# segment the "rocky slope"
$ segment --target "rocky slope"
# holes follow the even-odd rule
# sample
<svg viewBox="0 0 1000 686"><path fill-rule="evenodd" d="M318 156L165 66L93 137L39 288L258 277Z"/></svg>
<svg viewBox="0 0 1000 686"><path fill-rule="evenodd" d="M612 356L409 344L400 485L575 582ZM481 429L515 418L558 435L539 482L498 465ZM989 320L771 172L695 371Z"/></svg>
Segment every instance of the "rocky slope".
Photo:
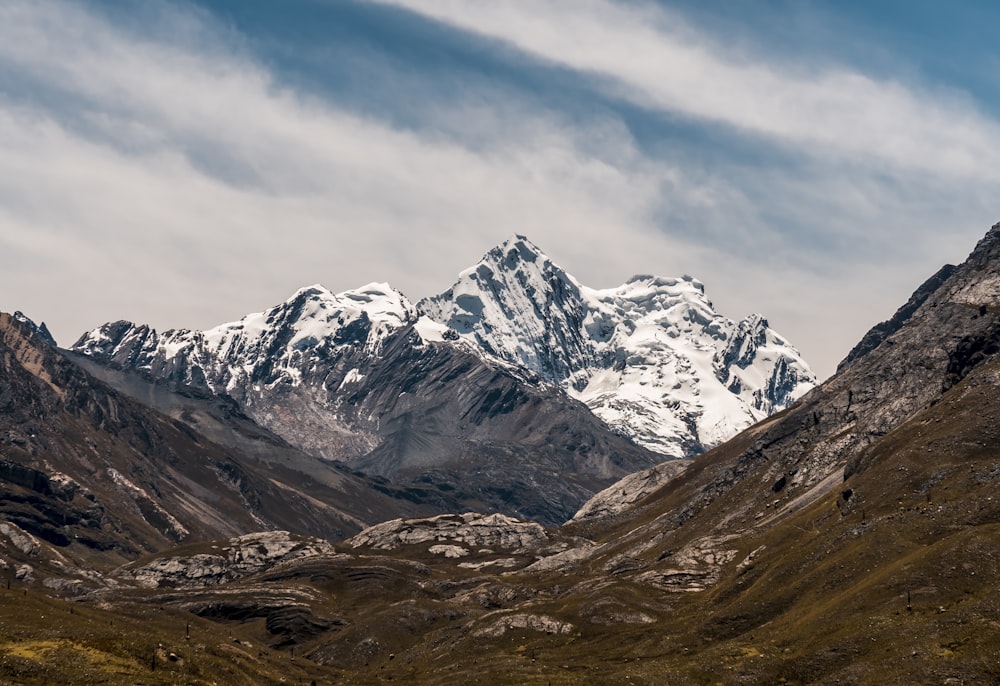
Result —
<svg viewBox="0 0 1000 686"><path fill-rule="evenodd" d="M794 407L764 421L693 463L660 492L676 507L659 506L663 511L655 524L673 536L689 522L711 513L717 518L715 532L729 530L733 535L779 518L790 510L798 511L826 497L840 494L844 502L858 502L852 484L885 455L883 446L905 425L911 427L921 413L934 412L969 375L977 371L976 386L985 385L990 407L1000 400L989 395L1000 350L1000 223L992 228L960 267L947 266L923 285L890 321L878 325L864 338L866 348L856 347L835 376L809 393ZM954 417L956 433L970 423L980 424L984 418L969 416L974 410L963 403L963 415ZM649 530L637 529L632 534L649 546ZM641 509L631 508L629 518L638 517ZM990 444L978 441L968 449Z"/></svg>
<svg viewBox="0 0 1000 686"><path fill-rule="evenodd" d="M93 581L89 571L188 541L206 540L277 527L337 539L400 513L425 514L456 505L443 494L400 490L305 456L216 399L173 396L187 424L149 409L87 373L51 345L50 338L24 318L0 313L0 514L4 520L0 542L3 565L67 570L61 582L87 585ZM216 443L192 428L200 425L211 429L214 420ZM424 495L432 504L417 505Z"/></svg>
<svg viewBox="0 0 1000 686"><path fill-rule="evenodd" d="M243 629L269 645L296 645L299 655L334 671L331 676L364 684L392 680L430 684L482 681L493 683L803 683L991 683L996 682L997 600L1000 456L1000 231L997 224L962 265L920 292L838 374L791 408L752 427L679 470L646 472L607 490L568 525L548 531L503 517L470 514L392 521L361 533L336 551L266 567L229 585L213 606L201 588L163 589L153 597L121 593L118 602L191 609L216 616L269 618ZM285 631L278 608L282 599L298 611L298 633Z"/></svg>

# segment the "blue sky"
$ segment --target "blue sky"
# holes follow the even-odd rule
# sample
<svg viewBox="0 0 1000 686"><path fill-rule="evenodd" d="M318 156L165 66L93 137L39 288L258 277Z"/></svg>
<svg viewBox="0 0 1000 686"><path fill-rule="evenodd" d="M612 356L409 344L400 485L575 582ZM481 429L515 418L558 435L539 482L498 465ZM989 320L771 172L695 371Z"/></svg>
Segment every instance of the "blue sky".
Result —
<svg viewBox="0 0 1000 686"><path fill-rule="evenodd" d="M457 273L514 232L526 234L586 285L608 288L637 273L697 276L722 314L735 318L761 311L825 377L870 325L891 315L917 285L946 261L961 261L1000 214L1000 53L995 46L1000 6L987 2L746 0L742 2L651 2L603 0L152 0L1 0L0 13L0 307L45 320L63 345L104 321L125 318L164 328L211 326L278 303L300 287L317 281L337 291L385 280L415 299L447 289Z"/></svg>

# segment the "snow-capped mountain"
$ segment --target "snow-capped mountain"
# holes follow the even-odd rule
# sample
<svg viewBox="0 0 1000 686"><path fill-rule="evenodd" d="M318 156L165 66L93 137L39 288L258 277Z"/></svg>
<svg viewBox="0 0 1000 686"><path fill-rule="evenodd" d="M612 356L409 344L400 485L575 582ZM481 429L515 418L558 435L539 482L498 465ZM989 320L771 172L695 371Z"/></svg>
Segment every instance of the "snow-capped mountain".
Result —
<svg viewBox="0 0 1000 686"><path fill-rule="evenodd" d="M597 290L582 285L527 239L517 235L486 254L479 264L463 272L449 291L418 303L419 310L492 356L533 371L580 400L614 429L659 452L676 457L690 456L719 443L770 414L788 406L815 384L815 377L798 352L757 314L736 323L716 313L701 283L688 276L677 279L638 275L617 288Z"/></svg>
<svg viewBox="0 0 1000 686"><path fill-rule="evenodd" d="M225 393L242 400L280 385L298 386L303 377L334 358L337 352L347 350L369 356L377 355L391 333L416 321L416 310L402 294L385 284L373 283L335 295L319 284L301 289L287 301L260 313L249 314L237 322L229 323L204 331L172 330L160 334L146 326L122 321L104 325L84 335L74 346L73 350L126 367L147 371L156 377L207 388L215 393ZM434 336L433 326L420 327Z"/></svg>
<svg viewBox="0 0 1000 686"><path fill-rule="evenodd" d="M162 332L128 322L108 323L84 335L72 349L98 363L233 398L248 416L298 448L321 458L346 461L356 470L404 482L468 487L463 503L552 522L562 521L593 493L621 477L672 457L691 457L795 400L815 379L798 354L757 315L735 323L715 313L697 280L640 276L617 288L600 290L584 287L524 238L515 237L492 250L445 294L414 304L387 284L375 283L336 295L319 285L301 289L281 305L205 331L179 330Z"/></svg>

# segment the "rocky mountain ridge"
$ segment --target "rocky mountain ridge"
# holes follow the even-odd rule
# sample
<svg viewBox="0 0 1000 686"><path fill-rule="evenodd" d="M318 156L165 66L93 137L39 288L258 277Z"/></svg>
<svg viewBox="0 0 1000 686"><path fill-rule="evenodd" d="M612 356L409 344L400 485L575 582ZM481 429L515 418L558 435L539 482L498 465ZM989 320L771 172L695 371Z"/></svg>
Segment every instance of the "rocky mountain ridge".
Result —
<svg viewBox="0 0 1000 686"><path fill-rule="evenodd" d="M419 491L403 491L301 453L213 397L173 394L177 418L157 412L95 377L51 345L51 338L25 318L0 313L0 508L6 540L0 547L22 565L56 564L89 572L85 559L99 567L192 540L203 540L277 528L338 539L409 509L413 515L428 514L458 505L429 487Z"/></svg>
<svg viewBox="0 0 1000 686"><path fill-rule="evenodd" d="M233 398L253 419L303 450L327 459L350 461L354 467L379 476L440 480L441 470L468 459L465 439L562 445L572 453L608 442L597 423L662 455L658 459L615 440L617 459L602 447L549 466L542 470L584 472L581 480L545 497L559 504L540 515L553 524L614 479L668 457L689 457L796 399L816 380L798 354L757 315L737 324L714 313L701 284L691 279L636 278L619 288L597 291L583 287L523 237L515 237L491 251L448 292L413 305L397 291L378 283L336 295L318 285L300 290L282 305L203 332L186 330L159 332L124 321L104 325L82 336L72 350L102 364ZM582 426L580 437L542 441L537 429L529 430L517 409L530 397L553 402ZM600 421L584 420L563 392L588 407ZM539 516L537 505L506 511L521 516ZM520 482L541 482L528 473Z"/></svg>
<svg viewBox="0 0 1000 686"><path fill-rule="evenodd" d="M88 362L178 388L190 388L232 399L250 418L294 446L320 458L347 463L351 468L416 489L429 488L448 493L458 509L502 512L555 525L564 521L593 493L626 474L664 459L613 433L586 408L548 384L528 383L523 372L503 363L486 360L466 342L445 342L446 329L424 318L413 321L414 310L399 293L375 284L337 296L317 286L301 290L287 303L206 332L180 331L163 334L122 322L103 326L84 337L74 350Z"/></svg>
<svg viewBox="0 0 1000 686"><path fill-rule="evenodd" d="M689 276L677 279L638 274L620 287L598 290L583 286L524 236L515 236L487 253L477 265L463 272L447 292L418 302L418 310L493 356L532 371L583 402L615 430L664 455L687 458L719 443L751 424L790 405L817 381L797 351L757 314L736 323L716 313L701 283Z"/></svg>

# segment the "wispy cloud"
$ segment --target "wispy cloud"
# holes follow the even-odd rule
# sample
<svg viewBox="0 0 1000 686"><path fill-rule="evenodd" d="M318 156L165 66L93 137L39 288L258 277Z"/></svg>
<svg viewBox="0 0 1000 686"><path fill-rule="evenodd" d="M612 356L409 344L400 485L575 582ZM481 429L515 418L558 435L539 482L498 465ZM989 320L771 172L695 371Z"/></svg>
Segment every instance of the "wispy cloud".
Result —
<svg viewBox="0 0 1000 686"><path fill-rule="evenodd" d="M465 0L379 0L506 43L545 60L610 79L609 87L638 104L722 124L797 146L815 146L814 153L846 158L870 157L900 168L966 177L1000 179L1000 125L979 112L962 94L941 89L919 89L891 80L882 80L834 65L826 67L777 65L726 47L721 39L702 35L686 25L680 17L653 4L602 0L510 0L506 2L469 2Z"/></svg>
<svg viewBox="0 0 1000 686"><path fill-rule="evenodd" d="M206 293L234 301L231 317L245 308L259 308L307 280L335 280L340 288L387 277L420 295L446 287L450 276L492 244L517 230L544 238L572 236L591 247L619 240L639 251L662 251L644 220L671 169L642 159L625 131L612 125L600 131L571 129L545 113L518 112L517 138L498 134L470 149L441 132L425 136L351 113L328 101L283 88L268 71L238 52L198 52L181 36L170 41L119 27L77 3L10 3L0 8L0 64L48 95L0 96L0 216L10 247L29 256L58 256L75 296L101 302L101 311L120 306L117 315L143 317L153 297L160 321L209 324L191 313L192 307L218 317L218 302L206 302ZM204 24L190 23L191 30L206 31Z"/></svg>

